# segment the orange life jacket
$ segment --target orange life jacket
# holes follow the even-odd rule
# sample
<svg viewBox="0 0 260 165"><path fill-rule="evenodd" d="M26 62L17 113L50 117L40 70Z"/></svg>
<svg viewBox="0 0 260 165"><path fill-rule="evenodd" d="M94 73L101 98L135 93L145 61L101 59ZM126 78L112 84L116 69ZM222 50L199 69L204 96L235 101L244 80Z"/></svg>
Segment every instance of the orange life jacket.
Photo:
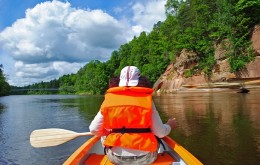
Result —
<svg viewBox="0 0 260 165"><path fill-rule="evenodd" d="M152 95L153 89L141 87L115 87L107 90L107 94L105 95L105 99L101 106L101 112L104 117L104 128L113 130L112 131L106 138L103 144L108 147L119 146L134 149L146 151L156 151L157 147L157 141L155 135L150 131L141 131L144 130L150 130L151 125L152 111ZM113 131L114 130L122 130L120 131Z"/></svg>

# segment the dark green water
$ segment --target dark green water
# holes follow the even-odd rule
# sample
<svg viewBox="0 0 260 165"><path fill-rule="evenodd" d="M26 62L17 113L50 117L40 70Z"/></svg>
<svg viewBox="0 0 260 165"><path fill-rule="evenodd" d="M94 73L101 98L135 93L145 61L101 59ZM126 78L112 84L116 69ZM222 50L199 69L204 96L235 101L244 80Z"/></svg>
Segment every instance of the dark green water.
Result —
<svg viewBox="0 0 260 165"><path fill-rule="evenodd" d="M228 165L254 165L260 163L260 92L252 92L248 94L226 93L187 93L158 96L154 96L154 100L164 122L170 117L175 117L178 121L180 127L169 135L186 148L205 164L212 165L217 165L221 164ZM0 164L25 165L31 164L40 165L58 165L65 161L67 157L85 141L90 137L81 137L59 146L44 148L34 148L30 146L29 139L30 134L33 130L45 128L61 128L71 130L78 132L86 132L91 121L99 109L100 104L103 100L103 96L53 95L34 95L30 96L9 96L0 98Z"/></svg>

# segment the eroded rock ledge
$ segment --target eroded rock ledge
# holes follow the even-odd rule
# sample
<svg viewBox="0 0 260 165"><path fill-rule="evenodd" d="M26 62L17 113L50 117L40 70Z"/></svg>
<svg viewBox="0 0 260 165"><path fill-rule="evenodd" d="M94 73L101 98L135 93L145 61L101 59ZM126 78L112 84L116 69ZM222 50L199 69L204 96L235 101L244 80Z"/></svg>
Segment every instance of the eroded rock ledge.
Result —
<svg viewBox="0 0 260 165"><path fill-rule="evenodd" d="M181 53L180 56L176 57L175 63L169 65L166 70L157 81L154 86L155 92L168 93L173 93L179 91L184 91L190 89L214 89L219 88L238 89L242 87L249 88L260 88L260 26L256 26L252 35L251 42L252 40L252 45L257 55L253 61L247 64L245 70L237 74L231 72L228 60L225 56L224 49L221 48L226 45L225 41L220 45L215 45L215 55L216 64L212 70L212 74L209 78L202 73L199 73L187 78L185 75L187 70L196 65L198 59L196 53L190 52L184 49Z"/></svg>

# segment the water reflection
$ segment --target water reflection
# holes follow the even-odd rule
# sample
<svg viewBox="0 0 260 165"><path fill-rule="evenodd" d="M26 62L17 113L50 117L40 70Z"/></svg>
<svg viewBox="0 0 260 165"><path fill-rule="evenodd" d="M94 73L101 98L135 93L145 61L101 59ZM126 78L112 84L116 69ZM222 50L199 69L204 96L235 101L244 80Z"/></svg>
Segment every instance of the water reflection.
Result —
<svg viewBox="0 0 260 165"><path fill-rule="evenodd" d="M242 94L232 93L184 93L180 94L176 94L164 96L155 96L154 99L158 108L164 116L177 118L179 125L178 130L171 134L172 136L196 155L200 160L206 164L257 164L260 160L260 119L260 112L258 108L260 104L259 93Z"/></svg>
<svg viewBox="0 0 260 165"><path fill-rule="evenodd" d="M13 96L1 97L0 100L1 106L0 111L4 113L0 113L0 164L28 164L47 165L51 164L55 165L62 164L70 155L73 152L90 137L80 137L76 139L59 146L44 148L34 148L30 145L29 140L30 133L34 130L45 128L61 128L71 130L78 132L87 132L89 124L99 108L98 104L103 97L102 96L96 97L88 96L66 95L42 95L40 96L36 95L24 96L20 95L18 96Z"/></svg>
<svg viewBox="0 0 260 165"><path fill-rule="evenodd" d="M221 164L228 165L252 165L259 164L260 160L260 111L258 107L260 106L260 92L246 94L230 93L187 93L158 96L154 96L154 100L161 116L165 122L169 117L176 117L180 127L169 135L190 151L206 165L217 165ZM29 141L29 136L32 131L36 129L47 128L61 128L71 130L78 132L86 132L90 123L98 111L104 98L103 96L87 96L65 95L48 95L42 96L33 95L29 96L12 96L0 98L0 164L35 164L39 165L60 164L66 160L70 154L90 137L81 137L59 146L44 148L31 148Z"/></svg>
<svg viewBox="0 0 260 165"><path fill-rule="evenodd" d="M0 113L2 113L4 109L4 105L0 103Z"/></svg>

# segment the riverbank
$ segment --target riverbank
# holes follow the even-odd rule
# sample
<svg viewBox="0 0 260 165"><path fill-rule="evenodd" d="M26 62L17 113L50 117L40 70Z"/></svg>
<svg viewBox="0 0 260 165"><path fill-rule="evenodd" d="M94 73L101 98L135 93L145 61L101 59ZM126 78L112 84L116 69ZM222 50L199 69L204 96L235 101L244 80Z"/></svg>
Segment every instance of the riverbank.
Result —
<svg viewBox="0 0 260 165"><path fill-rule="evenodd" d="M167 89L155 89L156 93L170 93L189 92L228 92L247 93L256 91L259 92L260 90L260 80L253 80L247 81L243 80L239 79L241 80L235 80L227 82L206 83L200 84L187 84L183 85L179 88Z"/></svg>

